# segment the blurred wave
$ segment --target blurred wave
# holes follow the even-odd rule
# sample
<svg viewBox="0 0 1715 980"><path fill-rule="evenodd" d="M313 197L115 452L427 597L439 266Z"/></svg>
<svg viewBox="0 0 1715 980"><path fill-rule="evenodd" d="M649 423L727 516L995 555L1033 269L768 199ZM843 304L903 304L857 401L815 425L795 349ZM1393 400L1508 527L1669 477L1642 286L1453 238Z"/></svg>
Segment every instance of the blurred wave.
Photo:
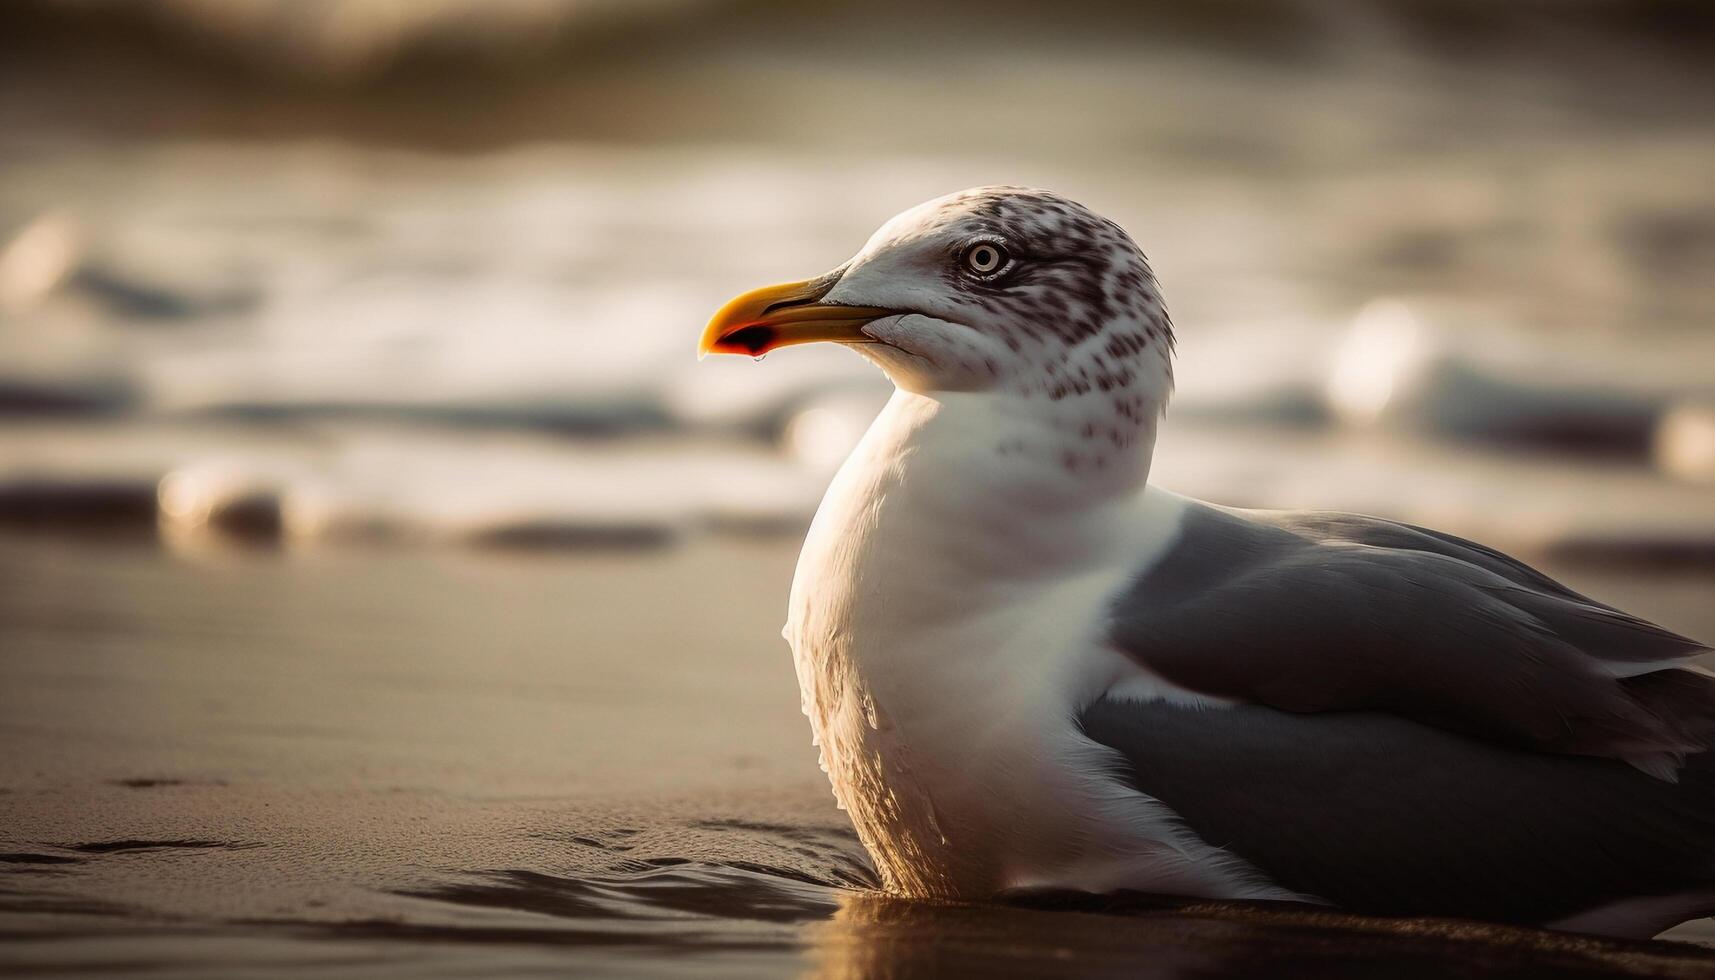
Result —
<svg viewBox="0 0 1715 980"><path fill-rule="evenodd" d="M808 4L770 0L20 0L0 11L0 120L49 132L82 122L109 133L247 138L285 133L396 140L439 147L494 146L525 139L793 140L879 133L947 145L987 134L986 146L1017 145L1017 134L994 133L984 94L1009 107L1024 96L1072 96L1097 103L1046 115L1021 106L1032 123L1087 138L1114 135L1093 109L1122 108L1135 115L1209 103L1199 89L1271 75L1276 83L1253 93L1273 112L1299 113L1319 100L1306 91L1287 99L1280 86L1319 88L1324 108L1370 111L1402 82L1417 102L1426 90L1455 97L1469 108L1455 117L1431 111L1447 136L1470 136L1488 128L1494 102L1523 97L1545 104L1550 117L1585 112L1622 124L1706 118L1715 13L1697 0L1548 0L1503 4L1466 0L1230 0L1193 4L1096 0L1048 5L1017 0L922 5L897 0ZM1266 162L1270 148L1251 126L1188 134L1185 151ZM1149 87L1105 93L1082 84L1140 61L1154 62ZM1213 58L1222 76L1184 85L1186 62ZM1316 80L1359 79L1378 91L1350 94ZM943 112L949 95L965 97L968 114ZM1315 137L1341 139L1339 124L1321 127Z"/></svg>
<svg viewBox="0 0 1715 980"><path fill-rule="evenodd" d="M1052 184L1123 222L1152 255L1181 329L1180 387L1155 474L1176 489L1234 503L1343 507L1443 525L1528 549L1705 557L1715 552L1715 449L1707 407L1715 402L1715 193L1708 182L1715 17L1703 3L1231 0L1213 4L792 4L770 0L332 2L32 0L0 9L0 523L19 529L136 528L188 547L211 536L272 544L356 540L567 548L666 546L698 534L795 532L887 389L876 372L840 350L784 351L768 364L691 361L690 344L708 312L736 290L835 266L889 213L960 186L995 181Z"/></svg>
<svg viewBox="0 0 1715 980"><path fill-rule="evenodd" d="M505 547L659 547L702 531L796 533L888 388L872 367L839 349L785 351L767 364L691 357L696 327L722 297L749 284L834 266L880 216L908 202L899 186L940 189L967 181L957 163L920 160L881 174L780 154L708 149L688 161L656 150L533 149L455 161L349 148L146 148L10 169L0 190L61 205L37 209L0 250L0 521L14 527L160 526L171 540L464 542ZM1177 244L1177 264L1214 270L1247 263L1251 292L1231 292L1221 271L1165 277L1182 325L1180 389L1155 472L1170 487L1235 503L1342 507L1446 524L1534 549L1577 542L1681 541L1677 554L1707 555L1715 541L1715 511L1706 484L1711 449L1694 408L1715 396L1715 334L1668 326L1569 334L1555 326L1589 312L1586 293L1539 297L1536 284L1449 275L1434 292L1392 294L1346 310L1341 292L1256 302L1284 229L1253 213L1248 243L1210 235L1203 224L1233 211L1222 190L1180 180L1196 206L1168 208L1121 176L1084 176L1143 236ZM1365 226L1331 222L1320 236L1356 262L1373 235ZM1507 306L1539 304L1540 329ZM1387 433L1391 455L1380 460L1367 433ZM1447 486L1434 498L1421 492L1429 469Z"/></svg>
<svg viewBox="0 0 1715 980"><path fill-rule="evenodd" d="M691 35L710 24L785 32L797 23L897 25L905 19L930 30L955 23L981 36L1050 27L1064 33L1150 28L1158 39L1285 56L1326 54L1355 43L1382 44L1465 58L1555 57L1647 45L1655 58L1666 52L1690 55L1701 49L1715 20L1707 5L1688 0L1545 0L1500 5L1470 0L1391 0L1361 4L1337 0L1222 0L1199 4L1084 0L1047 9L1024 0L946 3L930 9L896 1L804 5L780 0L161 0L25 0L7 7L14 40L66 42L68 35L106 34L142 49L199 57L233 70L341 84L438 62L460 61L477 70L567 60L597 41Z"/></svg>

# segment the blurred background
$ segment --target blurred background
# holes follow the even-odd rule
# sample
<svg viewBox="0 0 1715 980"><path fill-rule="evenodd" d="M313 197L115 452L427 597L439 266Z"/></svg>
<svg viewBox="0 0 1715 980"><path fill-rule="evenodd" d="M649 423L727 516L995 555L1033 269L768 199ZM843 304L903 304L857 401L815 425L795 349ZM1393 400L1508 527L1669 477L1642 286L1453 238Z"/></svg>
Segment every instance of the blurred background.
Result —
<svg viewBox="0 0 1715 980"><path fill-rule="evenodd" d="M19 915L93 899L197 922L269 914L301 923L368 917L416 846L397 813L436 814L443 840L495 819L496 800L680 794L755 816L792 803L835 831L777 632L796 544L830 474L887 394L881 375L844 350L794 347L766 361L693 358L700 326L733 293L837 266L887 217L924 199L981 182L1047 185L1122 223L1153 260L1181 337L1178 385L1153 476L1171 489L1234 505L1357 510L1432 525L1519 553L1598 596L1708 640L1715 631L1715 6L1692 0L1216 0L1204 4L718 0L12 0L0 8L0 584L0 833L33 855ZM112 840L219 844L232 880L216 888L203 865L115 864ZM258 903L261 841L295 856L296 882L363 881ZM320 841L375 833L368 872L330 871ZM485 861L448 844L436 866L475 874ZM570 833L563 815L514 821Z"/></svg>
<svg viewBox="0 0 1715 980"><path fill-rule="evenodd" d="M1158 477L1183 491L1241 504L1355 508L1455 526L1519 546L1708 559L1715 548L1715 99L1715 12L1695 1L1225 0L1209 4L981 4L383 0L35 0L0 13L0 521L35 528L103 523L260 537L298 546L352 538L552 546L675 544L712 529L796 531L884 391L877 372L839 350L787 351L766 367L691 358L695 332L722 299L753 284L819 273L846 258L883 219L915 202L975 183L1040 183L1077 198L1129 227L1155 263L1183 339L1179 391Z"/></svg>

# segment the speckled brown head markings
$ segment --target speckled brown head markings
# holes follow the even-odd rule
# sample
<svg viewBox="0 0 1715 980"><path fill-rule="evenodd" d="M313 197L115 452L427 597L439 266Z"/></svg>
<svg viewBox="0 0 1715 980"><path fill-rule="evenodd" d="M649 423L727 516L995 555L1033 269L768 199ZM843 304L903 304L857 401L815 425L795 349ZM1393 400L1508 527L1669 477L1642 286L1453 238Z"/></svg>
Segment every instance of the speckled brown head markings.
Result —
<svg viewBox="0 0 1715 980"><path fill-rule="evenodd" d="M976 188L926 202L887 221L856 254L822 302L831 306L893 311L866 323L857 350L878 363L902 390L920 394L980 392L997 395L996 410L1018 420L1018 430L997 437L993 452L1023 464L1044 460L1098 484L1120 486L1146 472L1156 424L1172 392L1173 329L1146 258L1122 228L1080 205L1048 191L1002 186Z"/></svg>
<svg viewBox="0 0 1715 980"><path fill-rule="evenodd" d="M1146 258L1122 227L1076 203L1047 191L1015 187L982 187L946 201L945 210L959 213L967 241L993 240L1003 245L1012 260L1007 270L990 281L961 276L956 263L949 263L944 273L949 285L981 313L981 328L998 336L1015 354L1033 346L1046 355L1040 393L1054 400L1097 392L1119 392L1130 387L1145 366L1159 367L1171 378L1172 326Z"/></svg>

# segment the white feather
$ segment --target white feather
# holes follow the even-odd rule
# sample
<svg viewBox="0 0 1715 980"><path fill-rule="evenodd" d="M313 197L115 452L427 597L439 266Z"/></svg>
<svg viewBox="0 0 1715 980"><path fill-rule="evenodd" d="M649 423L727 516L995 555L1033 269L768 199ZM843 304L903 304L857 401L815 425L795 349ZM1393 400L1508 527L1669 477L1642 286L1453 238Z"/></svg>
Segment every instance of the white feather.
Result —
<svg viewBox="0 0 1715 980"><path fill-rule="evenodd" d="M1060 467L1064 414L1091 408L1000 394L920 395L899 391L835 478L810 530L795 577L785 633L793 648L804 701L829 778L890 890L921 897L967 897L1019 888L1130 889L1206 897L1303 899L1270 883L1255 868L1184 833L1171 811L1114 778L1115 757L1076 729L1077 710L1110 690L1128 696L1194 699L1107 648L1100 639L1110 597L1173 545L1184 500L1145 485L1150 447L1139 446L1138 466L1099 482Z"/></svg>

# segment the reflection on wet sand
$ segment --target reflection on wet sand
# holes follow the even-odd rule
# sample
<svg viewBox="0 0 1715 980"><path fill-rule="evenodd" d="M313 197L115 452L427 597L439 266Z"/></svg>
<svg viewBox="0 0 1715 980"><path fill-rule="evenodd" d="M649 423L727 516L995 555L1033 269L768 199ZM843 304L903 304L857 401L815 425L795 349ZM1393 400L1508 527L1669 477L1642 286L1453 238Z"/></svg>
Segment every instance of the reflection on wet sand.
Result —
<svg viewBox="0 0 1715 980"><path fill-rule="evenodd" d="M394 970L409 968L431 948L438 963L499 970L569 963L595 970L643 960L671 973L675 963L744 977L804 975L826 980L885 980L923 976L1220 978L1260 976L1375 977L1510 976L1605 977L1715 977L1715 951L1678 943L1621 941L1454 920L1366 918L1301 906L1057 897L1020 905L941 904L892 898L873 890L867 870L851 862L849 835L812 827L714 828L689 825L614 829L562 839L571 848L626 854L635 845L644 857L619 857L596 869L560 850L532 856L534 866L439 874L392 892L405 903L328 918L307 907L294 914L242 915L214 921L161 918L161 911L26 887L18 876L0 893L0 910L36 925L6 932L7 939L33 938L41 961L89 965L151 938L137 969L179 971L219 957L221 936L236 937L281 959L348 958L360 950L367 962ZM105 855L142 854L165 860L187 849L230 848L213 841L138 841L95 842L57 854L0 854L2 860L51 872ZM712 861L708 854L730 844L757 856L757 860ZM665 856L661 848L676 839L686 857ZM769 862L798 850L810 861ZM79 943L74 954L54 952L70 940Z"/></svg>
<svg viewBox="0 0 1715 980"><path fill-rule="evenodd" d="M1128 978L1292 976L1345 977L1543 976L1576 977L1704 977L1715 975L1715 952L1678 944L1623 942L1478 923L1418 919L1384 920L1313 910L1204 903L1180 909L1082 911L990 906L937 905L894 899L869 891L842 894L839 909L830 920L810 927L812 975L825 980L857 980L954 975L1017 977L1049 975Z"/></svg>

